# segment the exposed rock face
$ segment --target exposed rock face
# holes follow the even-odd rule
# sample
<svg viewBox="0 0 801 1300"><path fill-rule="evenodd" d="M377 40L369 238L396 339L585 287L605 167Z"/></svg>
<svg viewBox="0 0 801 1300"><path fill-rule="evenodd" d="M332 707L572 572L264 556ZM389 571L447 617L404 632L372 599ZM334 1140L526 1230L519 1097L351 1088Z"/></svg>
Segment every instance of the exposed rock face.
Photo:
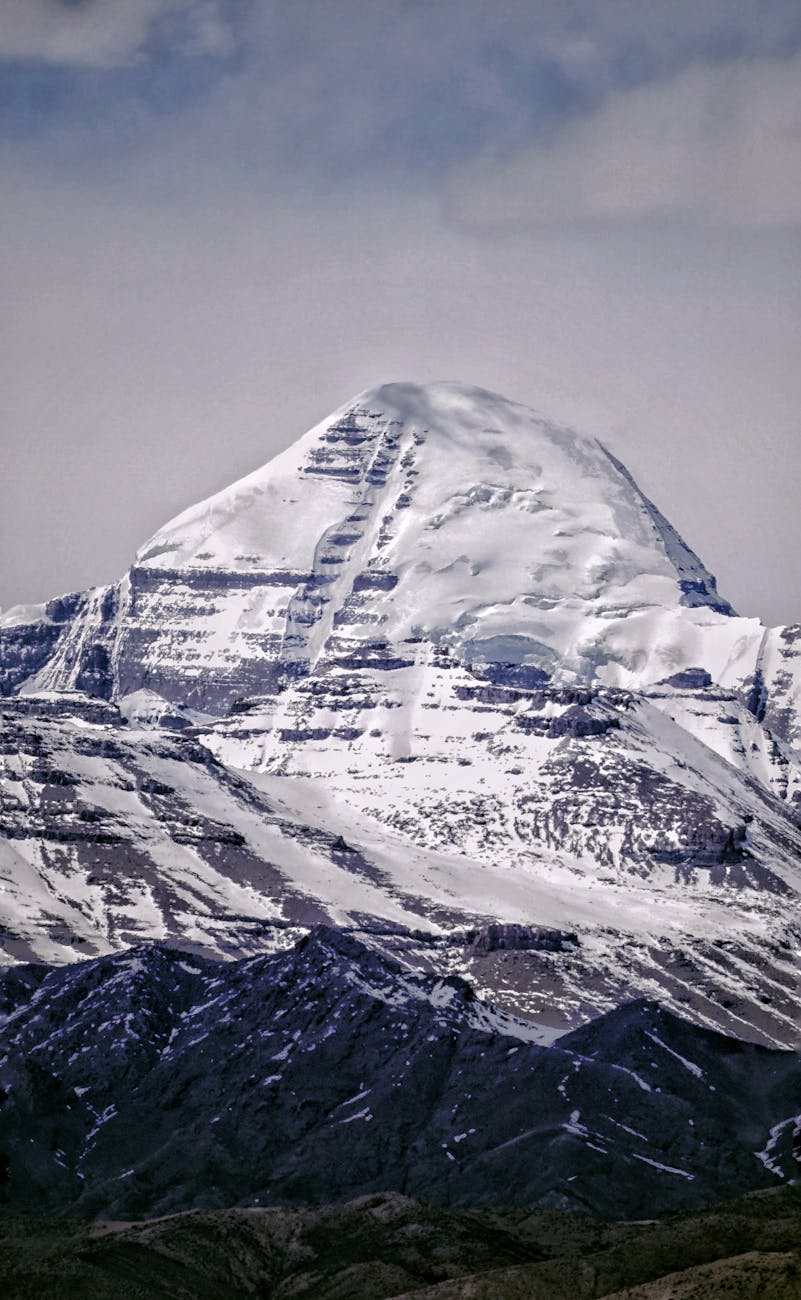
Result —
<svg viewBox="0 0 801 1300"><path fill-rule="evenodd" d="M461 981L413 974L349 937L321 927L287 953L220 965L155 945L65 968L11 971L6 997L12 1013L2 1031L0 1142L7 1168L0 1194L6 1212L102 1215L119 1218L236 1204L314 1204L382 1190L402 1191L442 1204L511 1204L586 1209L630 1217L699 1204L796 1176L801 1057L736 1042L686 1024L648 1001L631 1004L544 1048L531 1041L532 1029L481 1004Z"/></svg>
<svg viewBox="0 0 801 1300"><path fill-rule="evenodd" d="M0 622L0 692L4 697L0 869L9 901L2 918L4 957L64 960L146 938L178 940L207 953L242 955L289 940L293 928L325 919L370 933L391 931L416 963L460 971L522 1013L547 1013L562 1028L635 993L652 992L701 1019L772 1042L795 1043L798 1029L796 906L801 885L801 632L735 616L705 568L617 460L600 446L495 395L457 385L398 385L363 393L262 469L170 522L145 545L120 584L6 614ZM464 949L456 935L488 925L575 934L579 942L546 970L538 948L483 951Z"/></svg>
<svg viewBox="0 0 801 1300"><path fill-rule="evenodd" d="M577 935L549 929L509 924L487 925L479 929L467 932L464 937L465 946L472 952L483 953L536 950L546 952L571 951L578 943Z"/></svg>
<svg viewBox="0 0 801 1300"><path fill-rule="evenodd" d="M80 617L86 603L85 597L78 593L53 600L42 606L29 607L0 618L0 696L11 695L28 680L36 675L50 660L57 645L74 620Z"/></svg>
<svg viewBox="0 0 801 1300"><path fill-rule="evenodd" d="M761 685L757 713L767 729L797 750L801 749L801 624L771 630L766 636L766 647L762 659L770 655L769 664L759 666L757 672Z"/></svg>
<svg viewBox="0 0 801 1300"><path fill-rule="evenodd" d="M691 667L667 677L661 685L675 688L679 690L702 690L712 685L711 674L705 669Z"/></svg>

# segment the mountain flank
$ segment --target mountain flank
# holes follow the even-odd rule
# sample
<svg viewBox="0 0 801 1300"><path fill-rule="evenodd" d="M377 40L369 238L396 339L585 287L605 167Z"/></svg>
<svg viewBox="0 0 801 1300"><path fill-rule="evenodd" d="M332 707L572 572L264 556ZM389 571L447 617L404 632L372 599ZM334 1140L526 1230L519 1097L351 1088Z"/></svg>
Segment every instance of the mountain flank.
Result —
<svg viewBox="0 0 801 1300"><path fill-rule="evenodd" d="M0 1033L0 1150L4 1162L0 1204L5 1215L70 1215L124 1219L238 1205L313 1205L391 1190L446 1206L492 1204L558 1208L623 1217L650 1216L793 1180L799 1168L801 1053L772 1051L693 1026L649 1001L635 1001L544 1047L534 1027L479 1001L464 979L418 974L351 936L320 926L288 952L223 964L155 945L63 968L10 968L4 992L8 1018Z"/></svg>

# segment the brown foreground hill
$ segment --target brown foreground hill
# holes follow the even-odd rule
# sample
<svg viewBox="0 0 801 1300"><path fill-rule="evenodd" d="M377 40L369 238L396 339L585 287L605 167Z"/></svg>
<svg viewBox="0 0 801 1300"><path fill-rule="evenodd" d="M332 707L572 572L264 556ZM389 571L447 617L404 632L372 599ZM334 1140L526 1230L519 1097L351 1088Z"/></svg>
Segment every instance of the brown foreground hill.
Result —
<svg viewBox="0 0 801 1300"><path fill-rule="evenodd" d="M0 1227L0 1290L7 1300L114 1300L212 1300L269 1297L273 1300L401 1300L660 1300L710 1300L720 1297L760 1300L801 1300L801 1189L787 1187L754 1194L700 1213L680 1213L649 1221L607 1222L574 1213L495 1209L447 1211L395 1194L375 1194L344 1205L312 1209L244 1209L183 1213L137 1224L13 1218Z"/></svg>

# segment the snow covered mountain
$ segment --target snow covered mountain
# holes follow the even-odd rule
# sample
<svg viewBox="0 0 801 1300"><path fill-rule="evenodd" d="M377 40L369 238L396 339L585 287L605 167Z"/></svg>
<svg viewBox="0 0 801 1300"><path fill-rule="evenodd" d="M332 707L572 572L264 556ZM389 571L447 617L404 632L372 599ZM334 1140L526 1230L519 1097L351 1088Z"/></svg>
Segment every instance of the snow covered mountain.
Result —
<svg viewBox="0 0 801 1300"><path fill-rule="evenodd" d="M563 1028L638 993L653 996L703 1021L773 1043L795 1044L801 1024L797 995L801 865L801 627L770 629L733 613L704 567L618 461L601 446L494 394L456 384L391 384L360 395L259 471L176 518L145 544L125 579L110 587L8 612L0 623L0 686L6 699L2 866L7 894L4 952L56 961L153 936L232 956L290 940L295 928L323 919L394 939L415 963L463 972L508 1008ZM500 950L472 945L489 924L518 937ZM573 935L548 954L525 934Z"/></svg>
<svg viewBox="0 0 801 1300"><path fill-rule="evenodd" d="M6 615L5 627L33 628L19 665L6 668L10 682L59 689L91 684L117 699L144 689L215 715L254 687L260 692L346 656L377 658L381 646L446 646L462 663L519 665L558 682L595 681L637 687L700 664L723 686L758 677L771 700L784 666L755 619L733 620L709 573L605 448L496 395L454 384L391 384L360 395L262 469L180 515L145 544L123 583L32 611L24 608Z"/></svg>

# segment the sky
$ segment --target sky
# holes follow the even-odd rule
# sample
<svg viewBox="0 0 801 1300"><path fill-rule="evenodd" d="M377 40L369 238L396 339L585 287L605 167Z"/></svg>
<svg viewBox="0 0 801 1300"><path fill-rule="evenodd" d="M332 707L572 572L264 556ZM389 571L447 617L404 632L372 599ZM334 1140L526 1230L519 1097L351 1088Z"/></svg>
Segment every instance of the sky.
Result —
<svg viewBox="0 0 801 1300"><path fill-rule="evenodd" d="M777 623L801 621L801 10L796 0L183 0L1 0L0 34L0 607L40 600L121 577L138 546L172 515L258 466L359 390L389 380L459 379L501 392L606 441L712 570L737 611Z"/></svg>

